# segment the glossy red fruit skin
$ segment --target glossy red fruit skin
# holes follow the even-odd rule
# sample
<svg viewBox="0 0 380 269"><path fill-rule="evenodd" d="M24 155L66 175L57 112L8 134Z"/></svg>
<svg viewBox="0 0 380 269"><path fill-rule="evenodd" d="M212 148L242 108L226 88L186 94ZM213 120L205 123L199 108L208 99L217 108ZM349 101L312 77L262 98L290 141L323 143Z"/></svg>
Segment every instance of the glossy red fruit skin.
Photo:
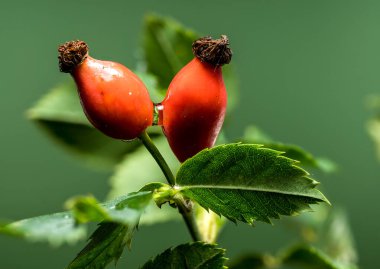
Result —
<svg viewBox="0 0 380 269"><path fill-rule="evenodd" d="M97 60L87 56L85 60L72 71L72 75L77 85L78 91L83 109L89 121L99 130L108 136L118 139L127 140L131 140L137 138L147 127L152 125L153 119L153 104L150 99L149 94L144 84L133 72L123 65L114 62Z"/></svg>
<svg viewBox="0 0 380 269"><path fill-rule="evenodd" d="M221 128L223 123L226 110L227 100L227 95L222 75L221 67L202 62L197 58L195 58L181 69L176 75L169 86L166 97L162 103L163 109L161 122L165 134L172 150L177 157L179 161L183 162L205 148L209 148L213 146Z"/></svg>

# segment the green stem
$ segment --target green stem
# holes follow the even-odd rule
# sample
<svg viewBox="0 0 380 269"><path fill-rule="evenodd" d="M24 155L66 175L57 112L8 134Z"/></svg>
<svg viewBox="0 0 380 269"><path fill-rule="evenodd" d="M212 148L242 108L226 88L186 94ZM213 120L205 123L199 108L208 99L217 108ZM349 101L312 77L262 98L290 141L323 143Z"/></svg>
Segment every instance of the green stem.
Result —
<svg viewBox="0 0 380 269"><path fill-rule="evenodd" d="M182 216L188 229L193 241L203 241L196 222L192 210L190 210L182 203L177 203L178 209Z"/></svg>
<svg viewBox="0 0 380 269"><path fill-rule="evenodd" d="M163 157L160 152L151 139L146 131L144 131L139 137L142 142L147 149L155 160L161 169L167 180L170 185L173 186L175 185L175 178L171 170Z"/></svg>
<svg viewBox="0 0 380 269"><path fill-rule="evenodd" d="M175 178L170 168L158 149L153 142L145 130L139 137L142 142L147 149L160 167L168 182L172 187L175 185ZM193 214L191 209L187 208L183 202L177 202L178 209L184 220L192 238L195 241L203 241L201 236Z"/></svg>

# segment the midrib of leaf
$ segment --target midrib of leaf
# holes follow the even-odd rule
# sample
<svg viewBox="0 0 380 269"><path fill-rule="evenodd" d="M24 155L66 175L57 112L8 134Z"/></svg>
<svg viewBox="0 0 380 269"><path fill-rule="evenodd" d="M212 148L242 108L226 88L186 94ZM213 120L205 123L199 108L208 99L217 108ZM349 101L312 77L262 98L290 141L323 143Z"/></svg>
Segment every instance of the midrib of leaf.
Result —
<svg viewBox="0 0 380 269"><path fill-rule="evenodd" d="M312 196L300 193L277 190L260 188L258 188L250 186L241 186L233 185L235 186L227 185L184 185L178 186L177 184L174 188L177 190L181 191L195 189L218 189L239 190L253 191L262 192L276 193L280 194L291 195L310 198L310 197L318 199L322 201L326 201L329 205L330 203L324 195L314 188L313 191L317 191L320 196L320 197L316 196Z"/></svg>
<svg viewBox="0 0 380 269"><path fill-rule="evenodd" d="M217 257L218 255L219 257L221 253L214 253L214 255L211 255L208 259L208 260L205 260L200 263L195 269L202 268L200 267L207 263L211 261L210 260L211 260ZM227 267L222 267L225 268ZM190 267L189 269L191 269Z"/></svg>

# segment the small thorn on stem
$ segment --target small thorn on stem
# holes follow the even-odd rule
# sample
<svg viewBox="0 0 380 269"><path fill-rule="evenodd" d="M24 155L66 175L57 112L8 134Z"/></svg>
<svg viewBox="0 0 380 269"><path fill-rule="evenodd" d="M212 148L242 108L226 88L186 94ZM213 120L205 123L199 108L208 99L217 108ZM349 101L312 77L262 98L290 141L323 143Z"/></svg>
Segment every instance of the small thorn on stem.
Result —
<svg viewBox="0 0 380 269"><path fill-rule="evenodd" d="M71 73L75 67L82 63L87 57L88 55L88 49L89 51L87 44L83 41L78 40L74 41L70 41L63 44L59 46L58 50L59 56L58 55L59 63L59 68L61 72L67 73Z"/></svg>
<svg viewBox="0 0 380 269"><path fill-rule="evenodd" d="M221 35L221 39L213 39L209 36L203 37L193 42L192 46L193 54L199 59L203 62L206 62L214 66L221 66L230 62L232 57L232 52L229 46L229 38L225 35Z"/></svg>

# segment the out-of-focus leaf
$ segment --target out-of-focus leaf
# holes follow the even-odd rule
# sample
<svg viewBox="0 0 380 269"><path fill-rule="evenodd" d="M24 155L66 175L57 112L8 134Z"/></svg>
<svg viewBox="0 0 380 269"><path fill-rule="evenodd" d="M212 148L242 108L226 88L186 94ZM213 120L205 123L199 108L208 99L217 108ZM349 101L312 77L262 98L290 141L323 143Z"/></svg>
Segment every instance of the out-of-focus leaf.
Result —
<svg viewBox="0 0 380 269"><path fill-rule="evenodd" d="M255 221L262 221L270 223L270 218L277 218L281 215L294 215L311 208L308 205L328 201L321 192L316 189L318 182L308 177L308 173L297 166L295 161L282 156L280 152L250 144L227 144L204 150L182 164L177 174L176 184L179 191L206 209L210 209L216 213L224 216L233 221L237 220L251 224Z"/></svg>
<svg viewBox="0 0 380 269"><path fill-rule="evenodd" d="M291 265L293 267L305 269L354 269L358 267L352 265L344 265L334 261L324 253L320 250L310 246L298 246L293 248L286 253L282 259L283 264L287 265Z"/></svg>
<svg viewBox="0 0 380 269"><path fill-rule="evenodd" d="M196 242L194 243L190 243L177 246L177 247L168 249L164 252L153 259L147 262L141 269L167 269L182 268L213 269L217 269L228 268L223 265L227 259L224 256L225 250L218 248L214 245L212 245L200 242Z"/></svg>
<svg viewBox="0 0 380 269"><path fill-rule="evenodd" d="M75 219L79 223L85 223L93 221L100 222L107 218L108 216L106 209L101 206L94 196L80 196L69 199L65 204L65 207L71 210Z"/></svg>
<svg viewBox="0 0 380 269"><path fill-rule="evenodd" d="M320 249L333 260L343 266L354 267L357 262L358 257L355 246L353 236L350 229L346 214L343 209L336 207L319 206L315 211L303 215L296 219L287 220L292 222L289 224L300 232L303 240L310 244L312 244Z"/></svg>
<svg viewBox="0 0 380 269"><path fill-rule="evenodd" d="M145 17L144 23L142 44L143 50L143 62L146 66L147 71L157 77L159 83L159 87L164 95L170 83L179 70L187 64L194 56L192 52L192 43L202 35L188 28L185 27L176 21L170 18L158 16L153 14L150 14ZM223 75L228 94L228 112L236 105L238 95L238 81L232 65L230 64L223 67Z"/></svg>
<svg viewBox="0 0 380 269"><path fill-rule="evenodd" d="M239 81L235 71L234 65L233 64L230 64L223 66L223 76L227 92L228 99L227 106L227 124L228 122L228 118L229 114L236 106L239 100Z"/></svg>
<svg viewBox="0 0 380 269"><path fill-rule="evenodd" d="M66 243L72 244L77 242L77 241L85 239L87 232L86 226L82 225L77 225L71 212L62 212L49 215L45 215L18 221L4 226L0 228L0 233L20 237L32 242L47 242L55 247Z"/></svg>
<svg viewBox="0 0 380 269"><path fill-rule="evenodd" d="M59 85L53 89L39 100L28 112L28 117L35 122L55 141L75 156L79 157L83 161L91 167L95 169L109 169L122 160L126 153L130 153L142 145L138 140L123 142L106 136L92 126L85 116L80 103L75 84L72 81ZM151 96L157 99L162 99L162 96L157 89L157 81L154 76L139 72L138 75L144 82L149 90ZM151 136L155 136L160 135L152 128Z"/></svg>
<svg viewBox="0 0 380 269"><path fill-rule="evenodd" d="M148 73L140 71L135 71L136 75L139 76L144 83L148 90L151 99L154 103L158 103L162 101L165 96L164 92L163 91L159 89L158 81L156 76L150 73Z"/></svg>
<svg viewBox="0 0 380 269"><path fill-rule="evenodd" d="M161 17L153 14L150 14L145 17L143 32L143 41L142 46L144 50L144 59L147 66L147 71L153 74L158 78L159 84L162 89L166 89L174 76L179 70L193 58L191 43L199 37L194 31L185 28L173 19Z"/></svg>
<svg viewBox="0 0 380 269"><path fill-rule="evenodd" d="M41 120L59 122L64 122L74 124L79 124L83 125L92 126L91 125L86 118L82 110L79 99L76 87L73 82L67 82L59 85L52 89L37 102L36 105L29 109L28 114L29 118L33 120Z"/></svg>
<svg viewBox="0 0 380 269"><path fill-rule="evenodd" d="M357 263L358 257L353 237L348 221L346 213L342 209L338 208L334 208L331 212L326 222L324 231L320 237L319 244L324 251L331 257L336 261L340 263L348 266Z"/></svg>
<svg viewBox="0 0 380 269"><path fill-rule="evenodd" d="M268 255L258 254L247 254L249 255L245 255L233 260L232 262L228 264L228 268L231 269L259 269L272 268L276 268L275 266L271 266L276 264L276 261L274 257Z"/></svg>
<svg viewBox="0 0 380 269"><path fill-rule="evenodd" d="M111 198L116 197L124 193L126 193L139 190L142 185L152 182L166 182L164 175L155 161L148 151L148 150L141 146L132 156L126 155L124 159L117 167L115 172L110 179L111 189L108 196ZM179 214L171 208L167 207L157 208L156 204L153 201L148 207L140 222L142 224L151 224L168 220L177 219ZM154 140L155 144L158 148L173 171L176 171L180 164L171 151L167 141L163 136L159 138Z"/></svg>
<svg viewBox="0 0 380 269"><path fill-rule="evenodd" d="M194 207L196 221L199 231L202 237L202 241L209 243L215 243L218 236L226 221L226 219L221 217L213 212L212 211L208 211L196 204L195 209Z"/></svg>
<svg viewBox="0 0 380 269"><path fill-rule="evenodd" d="M0 226L0 233L23 238L29 241L36 242L47 242L54 246L58 246L65 243L74 243L85 238L87 234L87 226L83 223L90 222L96 222L105 220L116 222L123 224L127 224L131 223L140 217L142 211L152 198L152 191L146 192L132 193L101 204L97 203L96 199L92 197L80 197L72 199L68 204L74 211L70 211L50 214L22 220Z"/></svg>
<svg viewBox="0 0 380 269"><path fill-rule="evenodd" d="M94 217L98 221L100 216L104 216L104 220L99 226L97 230L92 234L88 243L85 247L70 264L67 269L101 269L106 267L109 263L113 261L117 262L126 246L130 247L133 233L137 226L141 215L148 204L152 199L152 191L142 192L132 193L127 195L105 203L101 205L97 203L95 199L84 197L75 198L69 202L76 217L80 216L80 220L90 220L90 217Z"/></svg>
<svg viewBox="0 0 380 269"><path fill-rule="evenodd" d="M372 119L368 122L367 127L368 132L370 135L375 144L376 149L378 158L380 161L380 118L375 118L373 119Z"/></svg>
<svg viewBox="0 0 380 269"><path fill-rule="evenodd" d="M309 152L305 150L298 146L290 144L286 144L279 142L275 141L266 134L261 130L255 126L248 126L245 131L243 141L246 143L250 143L261 144L265 147L284 152L284 156L299 161L301 166L308 166L317 168L325 172L332 172L336 170L336 166L331 160L324 158L318 158L314 156Z"/></svg>
<svg viewBox="0 0 380 269"><path fill-rule="evenodd" d="M141 145L139 141L125 142L112 139L106 136L91 126L84 114L81 107L74 83L66 83L58 86L51 90L50 92L40 99L38 103L28 111L28 117L35 122L55 141L71 153L78 157L91 167L98 169L101 168L108 168L112 167L123 158L126 153L132 151Z"/></svg>

